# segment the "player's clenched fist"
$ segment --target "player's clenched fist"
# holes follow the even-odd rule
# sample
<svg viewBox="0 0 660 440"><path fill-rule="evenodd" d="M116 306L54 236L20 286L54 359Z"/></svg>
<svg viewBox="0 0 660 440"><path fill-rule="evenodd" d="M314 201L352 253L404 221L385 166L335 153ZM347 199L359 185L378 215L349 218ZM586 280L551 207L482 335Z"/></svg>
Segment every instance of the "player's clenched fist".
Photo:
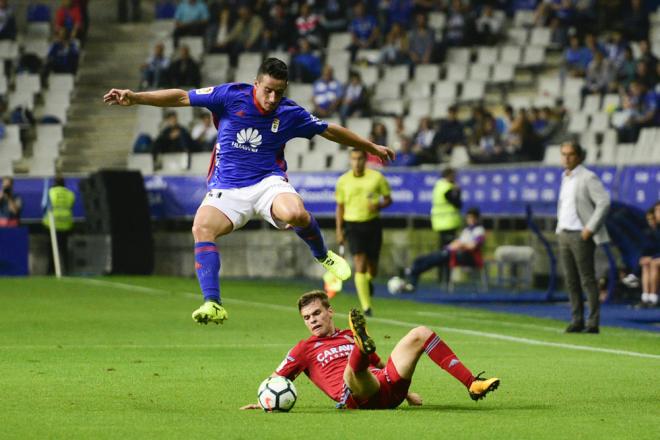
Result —
<svg viewBox="0 0 660 440"><path fill-rule="evenodd" d="M130 106L136 104L136 93L128 89L112 89L104 95L104 103L109 105L113 105Z"/></svg>

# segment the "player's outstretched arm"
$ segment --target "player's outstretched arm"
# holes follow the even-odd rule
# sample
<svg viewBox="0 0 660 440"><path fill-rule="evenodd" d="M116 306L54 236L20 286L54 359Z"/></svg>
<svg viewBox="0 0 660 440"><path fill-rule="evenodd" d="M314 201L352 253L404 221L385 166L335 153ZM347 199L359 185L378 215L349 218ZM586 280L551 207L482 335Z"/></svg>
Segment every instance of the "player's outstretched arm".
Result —
<svg viewBox="0 0 660 440"><path fill-rule="evenodd" d="M394 151L388 147L376 144L362 137L350 130L337 124L329 123L327 129L320 135L327 139L341 144L353 147L357 149L365 151L374 155L385 161L392 161L396 156Z"/></svg>
<svg viewBox="0 0 660 440"><path fill-rule="evenodd" d="M153 91L139 92L135 92L129 89L112 89L103 96L104 103L111 105L130 106L138 104L143 105L148 105L162 107L178 107L189 106L190 102L188 94L185 90L177 89L169 89Z"/></svg>

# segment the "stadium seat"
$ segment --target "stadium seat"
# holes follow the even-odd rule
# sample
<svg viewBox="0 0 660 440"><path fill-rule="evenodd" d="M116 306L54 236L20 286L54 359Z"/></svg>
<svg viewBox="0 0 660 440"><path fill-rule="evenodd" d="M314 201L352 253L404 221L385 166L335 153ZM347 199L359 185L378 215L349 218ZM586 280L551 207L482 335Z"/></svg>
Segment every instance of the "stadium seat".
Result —
<svg viewBox="0 0 660 440"><path fill-rule="evenodd" d="M609 115L606 113L596 113L591 116L591 120L590 129L597 132L605 132L609 127Z"/></svg>
<svg viewBox="0 0 660 440"><path fill-rule="evenodd" d="M543 162L544 165L553 166L560 166L561 162L560 145L548 145L545 149L544 157Z"/></svg>
<svg viewBox="0 0 660 440"><path fill-rule="evenodd" d="M616 151L619 145L615 144L605 144L605 143L601 145L599 163L602 164L616 164Z"/></svg>
<svg viewBox="0 0 660 440"><path fill-rule="evenodd" d="M498 59L498 51L496 47L485 46L477 48L477 62L481 64L489 65L493 65L497 63Z"/></svg>
<svg viewBox="0 0 660 440"><path fill-rule="evenodd" d="M570 117L570 123L569 121L568 131L572 133L580 133L587 130L589 124L588 119L589 115L585 113L573 113Z"/></svg>
<svg viewBox="0 0 660 440"><path fill-rule="evenodd" d="M326 60L329 60L331 62L334 69L334 77L343 84L346 84L348 81L350 66L350 52L343 50L341 51L329 51L326 55Z"/></svg>
<svg viewBox="0 0 660 440"><path fill-rule="evenodd" d="M401 97L401 87L399 82L379 81L381 82L376 83L373 96L373 99L377 101L388 99L397 99Z"/></svg>
<svg viewBox="0 0 660 440"><path fill-rule="evenodd" d="M4 138L0 139L0 161L5 160L12 161L21 159L23 156L23 151L22 144L20 140L20 127L15 124L10 124L5 126L5 134Z"/></svg>
<svg viewBox="0 0 660 440"><path fill-rule="evenodd" d="M629 143L622 143L617 146L616 151L615 163L618 165L626 165L632 163L635 156L635 144Z"/></svg>
<svg viewBox="0 0 660 440"><path fill-rule="evenodd" d="M44 159L49 158L56 159L59 155L59 142L57 142L47 138L38 139L34 142L32 146L33 152L32 156L42 158Z"/></svg>
<svg viewBox="0 0 660 440"><path fill-rule="evenodd" d="M404 92L405 97L412 100L417 99L424 99L432 97L432 88L430 82L412 81L406 83L404 87L405 94Z"/></svg>
<svg viewBox="0 0 660 440"><path fill-rule="evenodd" d="M14 160L5 156L1 150L2 146L0 143L0 175L9 177L14 175L13 165L12 161Z"/></svg>
<svg viewBox="0 0 660 440"><path fill-rule="evenodd" d="M40 38L49 38L51 35L51 27L49 22L29 22L27 24L25 36L29 39Z"/></svg>
<svg viewBox="0 0 660 440"><path fill-rule="evenodd" d="M329 170L336 171L347 171L350 167L350 155L345 151L339 151L334 154L330 156L331 160Z"/></svg>
<svg viewBox="0 0 660 440"><path fill-rule="evenodd" d="M526 46L524 50L523 55L522 65L527 67L536 66L540 66L544 64L545 60L545 48L540 46Z"/></svg>
<svg viewBox="0 0 660 440"><path fill-rule="evenodd" d="M435 100L440 100L445 101L452 102L456 99L457 93L457 83L454 81L440 81L435 83L434 88L434 95Z"/></svg>
<svg viewBox="0 0 660 440"><path fill-rule="evenodd" d="M30 92L26 93L25 92L21 93L15 91L9 93L8 100L8 108L13 109L20 106L30 109L34 109L34 94Z"/></svg>
<svg viewBox="0 0 660 440"><path fill-rule="evenodd" d="M525 46L528 41L528 31L526 28L516 27L508 28L507 33L508 40L513 44L520 46Z"/></svg>
<svg viewBox="0 0 660 440"><path fill-rule="evenodd" d="M452 148L449 164L453 168L458 168L463 167L469 165L470 160L468 153L467 148L463 146L456 146Z"/></svg>
<svg viewBox="0 0 660 440"><path fill-rule="evenodd" d="M303 164L303 160L302 158L304 155L297 153L293 154L287 154L285 158L287 165L287 171L290 172L304 171L302 168Z"/></svg>
<svg viewBox="0 0 660 440"><path fill-rule="evenodd" d="M538 83L537 94L547 96L557 97L561 96L562 86L561 82L561 78L557 75L551 76L543 76L538 79Z"/></svg>
<svg viewBox="0 0 660 440"><path fill-rule="evenodd" d="M51 157L50 158L32 157L29 164L29 175L34 176L53 176L56 171L55 162L56 164L56 159Z"/></svg>
<svg viewBox="0 0 660 440"><path fill-rule="evenodd" d="M417 99L411 102L411 104L409 107L409 116L430 117L432 113L432 100L429 98L425 99Z"/></svg>
<svg viewBox="0 0 660 440"><path fill-rule="evenodd" d="M259 53L254 53L244 52L239 55L238 60L238 69L245 71L252 71L252 76L256 76L257 71L262 62L262 55Z"/></svg>
<svg viewBox="0 0 660 440"><path fill-rule="evenodd" d="M210 164L212 152L208 151L202 152L196 152L190 154L190 165L188 171L191 174L198 176L206 176L208 172Z"/></svg>
<svg viewBox="0 0 660 440"><path fill-rule="evenodd" d="M267 54L267 58L276 58L281 60L288 65L290 64L291 59L291 55L289 52L285 51L272 51Z"/></svg>
<svg viewBox="0 0 660 440"><path fill-rule="evenodd" d="M564 105L566 109L573 113L580 112L581 98L580 94L563 93L562 98Z"/></svg>
<svg viewBox="0 0 660 440"><path fill-rule="evenodd" d="M446 66L446 70L445 79L449 81L453 81L457 82L464 81L468 76L468 64L459 64L453 63Z"/></svg>
<svg viewBox="0 0 660 440"><path fill-rule="evenodd" d="M392 82L403 83L409 80L409 69L407 65L400 65L398 66L390 66L386 69L384 74L383 81L388 82Z"/></svg>
<svg viewBox="0 0 660 440"><path fill-rule="evenodd" d="M158 39L165 39L171 35L175 27L175 21L170 19L158 19L151 22L149 28L149 33Z"/></svg>
<svg viewBox="0 0 660 440"><path fill-rule="evenodd" d="M330 34L327 50L331 51L342 51L346 50L351 43L351 32L340 32L338 33L334 33Z"/></svg>
<svg viewBox="0 0 660 440"><path fill-rule="evenodd" d="M44 103L42 110L42 117L49 116L56 117L62 124L66 124L67 120L68 102L68 96L63 96L61 100L54 99L50 99Z"/></svg>
<svg viewBox="0 0 660 440"><path fill-rule="evenodd" d="M360 75L363 83L368 87L373 87L378 81L379 72L377 67L373 66L359 66L353 70L356 70Z"/></svg>
<svg viewBox="0 0 660 440"><path fill-rule="evenodd" d="M440 74L440 66L436 64L422 64L415 67L414 79L417 81L423 81L434 82L439 80Z"/></svg>
<svg viewBox="0 0 660 440"><path fill-rule="evenodd" d="M533 10L527 10L519 9L515 11L513 25L518 28L529 27L533 26L535 21L535 15Z"/></svg>
<svg viewBox="0 0 660 440"><path fill-rule="evenodd" d="M469 79L471 80L482 81L486 82L490 80L491 74L491 66L486 64L471 64L469 71Z"/></svg>
<svg viewBox="0 0 660 440"><path fill-rule="evenodd" d="M471 61L471 53L470 49L466 48L452 48L448 50L446 59L448 64L463 64L468 65Z"/></svg>
<svg viewBox="0 0 660 440"><path fill-rule="evenodd" d="M71 102L71 98L70 91L54 89L50 89L42 93L44 103L54 102L62 106L64 110L68 110Z"/></svg>
<svg viewBox="0 0 660 440"><path fill-rule="evenodd" d="M23 45L24 53L31 53L36 55L42 59L44 59L47 57L50 46L50 41L46 38L26 40Z"/></svg>
<svg viewBox="0 0 660 440"><path fill-rule="evenodd" d="M5 96L8 90L8 82L6 77L4 74L0 74L0 94Z"/></svg>
<svg viewBox="0 0 660 440"><path fill-rule="evenodd" d="M352 117L347 120L346 127L364 138L368 138L372 128L372 122L371 118L362 118Z"/></svg>
<svg viewBox="0 0 660 440"><path fill-rule="evenodd" d="M564 81L563 91L564 95L573 95L573 96L577 95L579 96L584 85L584 79L580 78L568 77Z"/></svg>
<svg viewBox="0 0 660 440"><path fill-rule="evenodd" d="M508 103L513 109L517 110L530 108L532 105L532 101L529 96L519 95L512 95L507 99Z"/></svg>
<svg viewBox="0 0 660 440"><path fill-rule="evenodd" d="M71 74L51 73L48 78L48 90L56 90L69 93L74 89L75 76Z"/></svg>
<svg viewBox="0 0 660 440"><path fill-rule="evenodd" d="M369 64L377 64L380 59L380 49L361 49L357 51L356 58L356 62L365 62Z"/></svg>
<svg viewBox="0 0 660 440"><path fill-rule="evenodd" d="M414 115L405 117L403 121L405 135L406 134L411 137L415 135L419 128L419 124L422 117L417 115Z"/></svg>
<svg viewBox="0 0 660 440"><path fill-rule="evenodd" d="M15 60L18 56L18 46L15 41L9 40L0 40L0 60Z"/></svg>
<svg viewBox="0 0 660 440"><path fill-rule="evenodd" d="M36 140L45 139L49 139L59 144L63 139L63 126L59 124L37 124L36 127Z"/></svg>
<svg viewBox="0 0 660 440"><path fill-rule="evenodd" d="M313 100L313 89L310 84L298 83L290 83L287 89L287 96L298 104L302 105L301 103L309 102Z"/></svg>
<svg viewBox="0 0 660 440"><path fill-rule="evenodd" d="M601 98L599 94L586 95L582 109L582 112L590 114L598 113L600 110L600 106Z"/></svg>
<svg viewBox="0 0 660 440"><path fill-rule="evenodd" d="M24 73L15 76L15 92L18 94L26 94L30 93L35 94L41 92L41 79L39 74L34 74Z"/></svg>
<svg viewBox="0 0 660 440"><path fill-rule="evenodd" d="M502 63L510 64L516 66L522 63L522 47L509 45L501 47L499 61Z"/></svg>
<svg viewBox="0 0 660 440"><path fill-rule="evenodd" d="M388 100L384 100L380 102L379 106L376 110L381 114L386 115L395 115L399 116L404 114L405 110L405 106L403 101L399 99L392 99Z"/></svg>
<svg viewBox="0 0 660 440"><path fill-rule="evenodd" d="M191 57L199 62L203 58L204 52L204 42L203 37L198 37L188 36L186 37L181 37L179 41L179 47L184 46L188 46L190 53Z"/></svg>
<svg viewBox="0 0 660 440"><path fill-rule="evenodd" d="M619 106L620 102L620 96L617 94L606 94L603 99L602 109L607 112L609 112L615 109Z"/></svg>
<svg viewBox="0 0 660 440"><path fill-rule="evenodd" d="M132 170L138 170L144 175L151 175L154 173L153 156L150 154L129 154L127 162L127 169Z"/></svg>
<svg viewBox="0 0 660 440"><path fill-rule="evenodd" d="M531 31L530 40L530 44L535 46L546 47L550 46L551 40L551 29L544 27L534 27Z"/></svg>
<svg viewBox="0 0 660 440"><path fill-rule="evenodd" d="M491 82L496 83L511 83L514 81L515 73L515 69L514 65L508 64L495 64L493 67L493 72L491 78Z"/></svg>
<svg viewBox="0 0 660 440"><path fill-rule="evenodd" d="M321 139L326 139L318 136L315 140L315 144L314 149L301 157L302 161L301 166L302 170L307 171L326 171L330 163L329 156L337 153L337 146L333 142L334 146L325 145L325 141L317 142Z"/></svg>
<svg viewBox="0 0 660 440"><path fill-rule="evenodd" d="M182 152L178 153L165 153L160 155L161 168L160 172L164 174L171 173L177 174L187 172L189 164L189 158L188 153Z"/></svg>
<svg viewBox="0 0 660 440"><path fill-rule="evenodd" d="M483 99L485 94L485 82L481 81L475 81L471 80L463 82L462 86L462 90L460 100L463 101L478 101Z"/></svg>
<svg viewBox="0 0 660 440"><path fill-rule="evenodd" d="M453 104L446 101L433 100L432 105L432 110L431 115L432 119L437 119L446 118L448 115L448 109Z"/></svg>
<svg viewBox="0 0 660 440"><path fill-rule="evenodd" d="M201 67L201 71L203 80L203 83L210 84L219 84L227 82L229 79L229 60L227 55L205 55L203 63Z"/></svg>
<svg viewBox="0 0 660 440"><path fill-rule="evenodd" d="M532 106L537 108L546 107L553 107L555 104L555 98L550 96L538 95L533 99L532 104Z"/></svg>
<svg viewBox="0 0 660 440"><path fill-rule="evenodd" d="M146 133L154 139L158 136L160 124L163 116L162 108L149 106L138 106L137 110L136 127L135 134Z"/></svg>
<svg viewBox="0 0 660 440"><path fill-rule="evenodd" d="M36 22L41 22L50 23L51 19L51 8L49 5L41 3L33 3L28 5L26 13L26 18L29 23Z"/></svg>

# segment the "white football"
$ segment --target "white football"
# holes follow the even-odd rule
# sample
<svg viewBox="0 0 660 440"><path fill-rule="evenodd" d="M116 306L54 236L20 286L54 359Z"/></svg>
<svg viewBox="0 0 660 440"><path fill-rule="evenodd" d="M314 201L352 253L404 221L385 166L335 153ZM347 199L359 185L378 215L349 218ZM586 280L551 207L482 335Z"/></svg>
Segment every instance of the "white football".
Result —
<svg viewBox="0 0 660 440"><path fill-rule="evenodd" d="M406 283L406 281L402 278L398 276L394 276L388 280L387 285L388 292L393 295L395 295L401 293Z"/></svg>
<svg viewBox="0 0 660 440"><path fill-rule="evenodd" d="M279 376L266 378L260 385L258 391L258 401L261 407L267 412L287 412L291 410L295 404L297 399L297 391L294 383L285 377Z"/></svg>

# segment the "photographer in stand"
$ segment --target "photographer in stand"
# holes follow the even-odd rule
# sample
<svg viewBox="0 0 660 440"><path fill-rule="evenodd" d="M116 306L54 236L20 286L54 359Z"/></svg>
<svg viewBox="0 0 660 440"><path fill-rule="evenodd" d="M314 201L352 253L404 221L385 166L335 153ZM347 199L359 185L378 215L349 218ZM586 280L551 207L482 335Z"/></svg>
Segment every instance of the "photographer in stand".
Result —
<svg viewBox="0 0 660 440"><path fill-rule="evenodd" d="M22 201L20 197L14 194L13 189L13 179L9 177L5 177L2 181L2 190L0 193L0 227L18 227L19 225L20 215L22 207Z"/></svg>

